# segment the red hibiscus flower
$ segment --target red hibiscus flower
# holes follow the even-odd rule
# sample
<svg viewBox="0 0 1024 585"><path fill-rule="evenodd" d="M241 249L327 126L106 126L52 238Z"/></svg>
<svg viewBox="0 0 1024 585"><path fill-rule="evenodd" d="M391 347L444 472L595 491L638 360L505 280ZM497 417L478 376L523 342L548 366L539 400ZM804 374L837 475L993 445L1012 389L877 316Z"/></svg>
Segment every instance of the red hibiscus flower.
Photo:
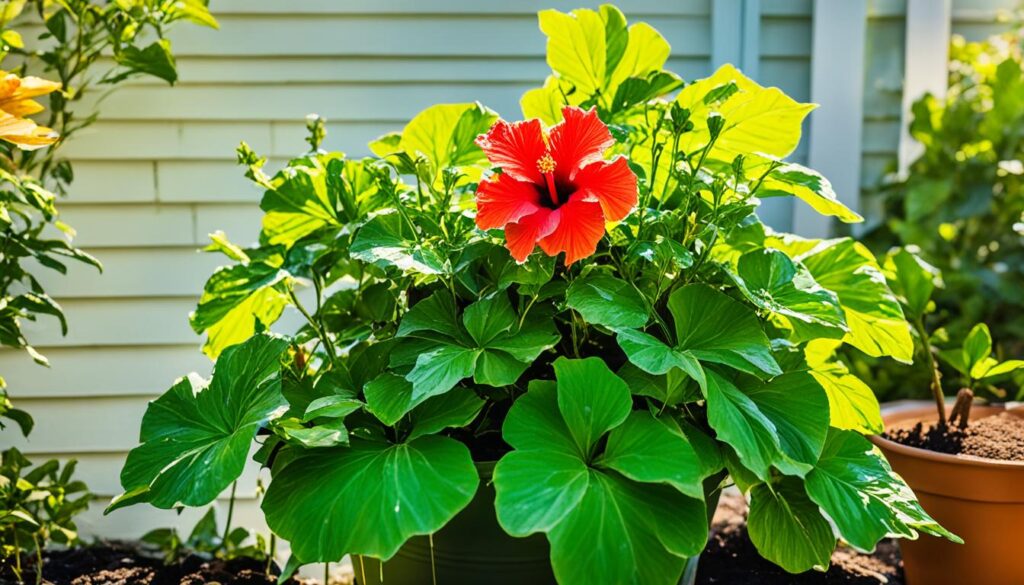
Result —
<svg viewBox="0 0 1024 585"><path fill-rule="evenodd" d="M608 222L621 221L637 203L637 178L621 155L610 161L603 160L603 154L614 142L606 126L593 110L585 111L577 107L564 107L562 121L545 133L538 119L511 123L499 120L487 134L479 136L476 141L493 164L501 169L501 173L481 181L476 195L478 227L485 230L504 227L506 237L506 246L518 262L524 262L537 244L549 257L565 251L567 266L594 253Z"/></svg>

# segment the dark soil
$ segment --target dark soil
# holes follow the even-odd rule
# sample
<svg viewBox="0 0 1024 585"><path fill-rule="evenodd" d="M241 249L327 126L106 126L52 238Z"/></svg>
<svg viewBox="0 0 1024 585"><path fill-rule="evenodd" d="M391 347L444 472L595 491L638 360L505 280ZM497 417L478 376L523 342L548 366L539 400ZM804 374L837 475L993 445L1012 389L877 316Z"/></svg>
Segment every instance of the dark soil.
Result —
<svg viewBox="0 0 1024 585"><path fill-rule="evenodd" d="M746 528L746 504L743 497L726 495L722 499L716 512L708 545L699 559L697 585L871 585L904 585L903 572L898 546L891 539L880 542L874 554L866 555L845 547L837 548L828 571L824 573L813 571L797 575L791 574L761 557L748 536Z"/></svg>
<svg viewBox="0 0 1024 585"><path fill-rule="evenodd" d="M951 426L940 427L935 424L925 427L921 422L911 427L891 429L884 437L901 444L947 454L968 455L984 458L1009 461L1024 461L1024 418L1006 412L972 421L964 430Z"/></svg>
<svg viewBox="0 0 1024 585"><path fill-rule="evenodd" d="M136 546L125 543L107 542L93 546L49 552L44 557L44 583L56 585L273 585L276 581L276 566L273 576L267 576L265 563L249 558L239 558L226 561L218 559L205 559L191 554L176 564L165 565L161 558L141 552ZM25 583L35 583L35 576L30 567L25 573ZM16 583L10 575L0 575L0 584ZM289 580L289 585L302 585L303 581Z"/></svg>

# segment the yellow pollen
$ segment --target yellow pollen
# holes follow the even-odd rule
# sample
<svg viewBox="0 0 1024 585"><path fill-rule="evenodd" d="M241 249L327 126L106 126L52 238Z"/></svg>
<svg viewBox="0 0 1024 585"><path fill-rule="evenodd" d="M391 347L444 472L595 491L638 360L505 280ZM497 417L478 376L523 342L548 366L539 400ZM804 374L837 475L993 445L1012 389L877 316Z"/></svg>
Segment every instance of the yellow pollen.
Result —
<svg viewBox="0 0 1024 585"><path fill-rule="evenodd" d="M545 174L550 173L554 171L556 167L556 163L549 153L545 153L537 162L537 166L540 172Z"/></svg>

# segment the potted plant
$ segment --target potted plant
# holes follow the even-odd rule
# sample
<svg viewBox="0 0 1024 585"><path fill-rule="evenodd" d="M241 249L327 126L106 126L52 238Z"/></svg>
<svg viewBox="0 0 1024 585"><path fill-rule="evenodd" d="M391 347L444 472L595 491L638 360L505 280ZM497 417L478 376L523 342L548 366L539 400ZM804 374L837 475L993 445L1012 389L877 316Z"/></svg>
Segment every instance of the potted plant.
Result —
<svg viewBox="0 0 1024 585"><path fill-rule="evenodd" d="M893 409L884 419L891 430L885 435L871 438L920 497L922 504L945 526L963 538L965 544L953 546L940 539L925 536L917 542L901 544L908 584L923 584L953 582L1017 583L1024 579L1014 543L1024 520L1024 443L1024 418L998 405L972 406L975 393L992 398L1005 394L996 386L1024 366L1021 360L1001 361L992 356L992 340L987 326L981 323L970 330L962 347L936 350L934 336L925 325L925 316L936 308L931 299L939 272L907 249L896 249L886 259L887 274L919 336L921 351L932 374L930 386L936 405ZM942 360L961 376L956 403L947 408L938 361Z"/></svg>
<svg viewBox="0 0 1024 585"><path fill-rule="evenodd" d="M861 219L838 201L825 177L785 158L798 146L802 121L814 107L757 84L729 65L690 85L663 68L670 47L651 26L627 22L614 6L596 10L539 13L553 75L522 98L525 121L507 122L477 103L428 107L404 128L369 145L375 156L357 160L321 150L324 121L310 117L310 152L268 177L261 158L243 143L238 157L265 195L259 244L241 247L214 233L210 247L231 261L210 276L191 322L216 364L211 380L183 377L145 411L138 447L131 451L120 477L125 491L108 510L143 502L162 508L205 505L237 480L256 440L256 459L272 476L262 504L270 530L292 546L287 572L304 563L337 561L351 554L359 582L444 582L677 583L706 544L709 518L722 487L734 483L750 496L750 533L761 554L793 573L826 566L839 537L865 551L886 535L915 538L920 532L957 539L929 517L863 434L881 432L879 408L870 391L831 356L841 342L873 355L909 359L913 344L904 316L874 257L853 239L809 240L772 232L755 215L761 197L792 196L843 222ZM288 337L267 331L291 306L305 323Z"/></svg>

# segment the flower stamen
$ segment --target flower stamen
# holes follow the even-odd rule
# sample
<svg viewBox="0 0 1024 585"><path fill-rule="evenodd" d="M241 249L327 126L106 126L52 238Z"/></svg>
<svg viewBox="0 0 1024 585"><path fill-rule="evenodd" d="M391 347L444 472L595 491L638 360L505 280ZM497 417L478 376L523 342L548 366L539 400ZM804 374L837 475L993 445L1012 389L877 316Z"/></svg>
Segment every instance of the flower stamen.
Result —
<svg viewBox="0 0 1024 585"><path fill-rule="evenodd" d="M553 172L556 167L556 163L550 153L545 153L537 162L538 170L544 175L552 203L555 205L560 205L554 179Z"/></svg>

